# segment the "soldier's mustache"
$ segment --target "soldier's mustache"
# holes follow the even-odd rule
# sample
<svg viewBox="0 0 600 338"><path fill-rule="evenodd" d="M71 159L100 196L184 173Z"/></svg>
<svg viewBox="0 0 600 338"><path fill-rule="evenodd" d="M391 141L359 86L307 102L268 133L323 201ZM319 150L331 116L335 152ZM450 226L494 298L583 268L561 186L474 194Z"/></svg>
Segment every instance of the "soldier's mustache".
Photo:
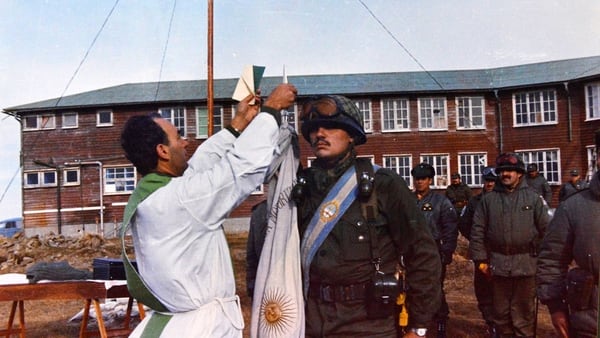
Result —
<svg viewBox="0 0 600 338"><path fill-rule="evenodd" d="M324 139L326 138L321 137L317 137L316 139L311 142L311 147L315 147L316 146L320 143L322 143L326 145L330 145L330 143L329 142Z"/></svg>

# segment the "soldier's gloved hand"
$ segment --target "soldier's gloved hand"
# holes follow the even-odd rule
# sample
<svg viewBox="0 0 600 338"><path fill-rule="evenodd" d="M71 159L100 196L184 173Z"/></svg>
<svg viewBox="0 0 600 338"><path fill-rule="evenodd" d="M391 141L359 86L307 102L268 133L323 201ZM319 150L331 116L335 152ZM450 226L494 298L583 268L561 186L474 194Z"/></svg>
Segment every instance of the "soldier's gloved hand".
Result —
<svg viewBox="0 0 600 338"><path fill-rule="evenodd" d="M491 270L488 263L482 262L481 261L478 265L478 268L481 273L489 280L492 278Z"/></svg>

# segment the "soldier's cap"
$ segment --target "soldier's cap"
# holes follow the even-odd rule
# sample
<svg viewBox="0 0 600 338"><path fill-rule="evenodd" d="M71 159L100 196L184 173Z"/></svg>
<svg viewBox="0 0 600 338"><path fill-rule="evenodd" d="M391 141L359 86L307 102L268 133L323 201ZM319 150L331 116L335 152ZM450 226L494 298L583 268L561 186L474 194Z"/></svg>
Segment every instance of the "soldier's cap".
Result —
<svg viewBox="0 0 600 338"><path fill-rule="evenodd" d="M573 176L579 176L579 173L577 169L573 169L571 170L570 171L570 175Z"/></svg>
<svg viewBox="0 0 600 338"><path fill-rule="evenodd" d="M531 172L538 171L538 167L537 164L533 163L527 165L527 172Z"/></svg>
<svg viewBox="0 0 600 338"><path fill-rule="evenodd" d="M482 176L484 180L489 181L496 181L498 178L498 176L494 167L491 166L487 166L483 168L482 172Z"/></svg>
<svg viewBox="0 0 600 338"><path fill-rule="evenodd" d="M411 174L414 178L418 179L423 178L434 178L435 174L435 169L430 164L426 163L421 163L415 167L411 170Z"/></svg>
<svg viewBox="0 0 600 338"><path fill-rule="evenodd" d="M459 173L455 173L451 175L451 177L452 179L461 178L460 174Z"/></svg>

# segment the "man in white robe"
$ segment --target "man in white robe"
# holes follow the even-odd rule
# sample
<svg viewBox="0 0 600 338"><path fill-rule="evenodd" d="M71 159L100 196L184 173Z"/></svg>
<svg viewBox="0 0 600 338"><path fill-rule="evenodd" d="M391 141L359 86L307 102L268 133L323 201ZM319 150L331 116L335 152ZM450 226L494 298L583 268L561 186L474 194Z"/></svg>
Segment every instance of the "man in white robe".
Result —
<svg viewBox="0 0 600 338"><path fill-rule="evenodd" d="M122 132L121 142L127 156L141 175L151 174L160 177L168 176L166 183L140 201L130 222L138 271L147 288L168 311L162 316L155 313L145 318L130 337L241 337L244 324L238 297L235 290L235 282L230 255L222 225L223 219L264 181L267 170L277 151L279 125L281 121L279 111L293 104L296 94L295 86L281 83L266 100L259 113L259 107L250 104L252 95L242 101L230 126L211 137L202 144L187 163L186 150L187 140L181 138L174 125L159 117L150 117L154 124L148 122L148 117L130 118ZM152 321L153 315L163 319ZM156 142L161 129L164 133Z"/></svg>

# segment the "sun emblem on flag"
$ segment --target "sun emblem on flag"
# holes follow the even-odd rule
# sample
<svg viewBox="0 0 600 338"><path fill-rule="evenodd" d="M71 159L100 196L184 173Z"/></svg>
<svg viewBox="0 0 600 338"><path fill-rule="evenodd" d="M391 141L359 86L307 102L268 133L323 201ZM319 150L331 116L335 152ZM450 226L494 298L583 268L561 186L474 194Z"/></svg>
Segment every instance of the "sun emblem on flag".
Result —
<svg viewBox="0 0 600 338"><path fill-rule="evenodd" d="M278 288L273 288L265 291L261 304L259 322L259 331L261 336L270 337L281 337L288 336L298 316L297 307L293 299L282 290Z"/></svg>
<svg viewBox="0 0 600 338"><path fill-rule="evenodd" d="M321 208L320 215L320 216L323 221L327 221L332 218L338 213L339 209L339 205L337 201L331 201L327 203Z"/></svg>

